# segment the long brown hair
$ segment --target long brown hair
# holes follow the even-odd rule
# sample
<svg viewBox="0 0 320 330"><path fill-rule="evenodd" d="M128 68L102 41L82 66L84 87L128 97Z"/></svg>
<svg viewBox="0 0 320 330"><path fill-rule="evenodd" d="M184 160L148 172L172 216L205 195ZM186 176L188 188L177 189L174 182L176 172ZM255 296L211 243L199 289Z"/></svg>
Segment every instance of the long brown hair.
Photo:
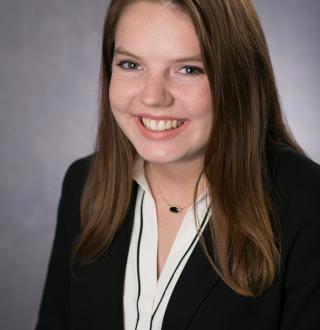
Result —
<svg viewBox="0 0 320 330"><path fill-rule="evenodd" d="M281 239L278 228L279 220L270 195L270 179L267 167L266 150L268 146L280 147L285 146L303 152L291 136L283 121L273 71L265 38L256 13L249 0L146 0L156 2L166 2L178 6L191 18L199 38L205 68L211 88L214 114L211 134L205 151L203 169L194 192L194 206L196 199L200 177L203 173L207 180L213 213L209 223L212 239L213 255L209 254L204 239L200 236L200 242L208 259L223 281L237 293L247 296L257 296L272 284L278 273L281 254ZM133 186L132 171L136 151L131 143L119 128L112 114L108 93L111 76L111 67L117 23L123 11L138 0L112 0L107 11L103 32L102 59L100 82L100 101L98 133L95 150L81 200L81 219L82 231L72 250L71 265L77 255L83 265L92 263L106 251L125 218L128 209Z"/></svg>

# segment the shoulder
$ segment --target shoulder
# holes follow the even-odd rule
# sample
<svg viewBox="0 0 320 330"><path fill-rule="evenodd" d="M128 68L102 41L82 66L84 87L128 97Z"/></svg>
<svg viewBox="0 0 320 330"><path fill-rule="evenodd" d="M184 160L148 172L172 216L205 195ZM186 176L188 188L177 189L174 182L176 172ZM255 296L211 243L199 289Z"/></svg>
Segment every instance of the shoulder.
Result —
<svg viewBox="0 0 320 330"><path fill-rule="evenodd" d="M309 205L314 204L314 206L318 205L318 202L320 194L320 165L315 162L306 156L294 150L287 148L283 149L278 149L273 152L273 162L272 162L275 184L278 191L287 206L291 204L298 203L301 205Z"/></svg>
<svg viewBox="0 0 320 330"><path fill-rule="evenodd" d="M84 157L77 159L70 164L67 169L64 176L62 188L62 194L70 201L68 202L79 203L86 179L87 178L94 155L95 154L91 154Z"/></svg>
<svg viewBox="0 0 320 330"><path fill-rule="evenodd" d="M291 250L294 246L301 251L306 251L305 256L307 259L313 250L320 250L320 202L320 166L308 157L297 152L291 149L280 149L272 153L272 167L274 184L275 188L273 197L276 202L277 212L280 218L283 236L283 242L285 250Z"/></svg>
<svg viewBox="0 0 320 330"><path fill-rule="evenodd" d="M66 172L66 176L71 176L77 178L77 180L85 179L88 173L94 154L91 154L84 157L76 159L70 164Z"/></svg>
<svg viewBox="0 0 320 330"><path fill-rule="evenodd" d="M67 179L67 181L73 181L73 183L79 182L77 183L79 184L83 183L86 179L88 175L92 161L93 161L94 154L91 154L84 157L74 160L68 167L65 174L65 179Z"/></svg>
<svg viewBox="0 0 320 330"><path fill-rule="evenodd" d="M78 235L80 228L80 202L83 189L93 156L92 154L87 156L73 161L68 167L65 173L61 190L60 200L58 210L58 215L56 231L57 241L62 242L68 242L69 245Z"/></svg>
<svg viewBox="0 0 320 330"><path fill-rule="evenodd" d="M280 149L277 151L278 155L278 168L277 170L279 179L281 179L288 184L291 184L293 188L298 185L307 188L311 185L319 186L320 182L320 165L315 162L305 155L301 154L294 150L287 148L283 149Z"/></svg>

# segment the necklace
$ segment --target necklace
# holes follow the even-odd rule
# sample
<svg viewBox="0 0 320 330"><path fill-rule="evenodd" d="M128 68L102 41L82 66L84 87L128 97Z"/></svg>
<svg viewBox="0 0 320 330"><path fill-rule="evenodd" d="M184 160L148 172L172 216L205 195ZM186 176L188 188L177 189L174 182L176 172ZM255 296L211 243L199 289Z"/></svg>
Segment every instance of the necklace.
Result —
<svg viewBox="0 0 320 330"><path fill-rule="evenodd" d="M193 203L193 201L189 203L186 205L182 206L179 204L174 203L170 203L165 197L158 184L157 182L156 184L164 200L169 208L169 211L172 213L178 214L179 213L184 209ZM151 167L149 163L150 172L151 171Z"/></svg>
<svg viewBox="0 0 320 330"><path fill-rule="evenodd" d="M181 209L182 210L193 203L193 201L190 203L186 205L182 206L178 204L175 204L168 202L161 190L158 184L157 185L159 190L164 200L168 206L169 207L169 211L172 213L180 213Z"/></svg>

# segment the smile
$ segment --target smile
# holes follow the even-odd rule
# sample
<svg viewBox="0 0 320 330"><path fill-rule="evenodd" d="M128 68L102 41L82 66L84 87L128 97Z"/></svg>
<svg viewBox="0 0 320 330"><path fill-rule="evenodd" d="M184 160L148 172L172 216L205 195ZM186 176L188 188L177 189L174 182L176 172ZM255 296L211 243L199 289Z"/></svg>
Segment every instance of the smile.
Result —
<svg viewBox="0 0 320 330"><path fill-rule="evenodd" d="M141 119L141 123L147 128L154 131L161 131L172 130L182 126L185 121L183 120L156 120L143 117Z"/></svg>

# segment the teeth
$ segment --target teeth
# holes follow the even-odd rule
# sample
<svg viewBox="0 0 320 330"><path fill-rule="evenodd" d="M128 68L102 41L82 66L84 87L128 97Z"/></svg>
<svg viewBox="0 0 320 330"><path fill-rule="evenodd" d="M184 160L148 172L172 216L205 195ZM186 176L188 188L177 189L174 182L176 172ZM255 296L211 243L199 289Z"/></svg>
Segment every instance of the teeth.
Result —
<svg viewBox="0 0 320 330"><path fill-rule="evenodd" d="M168 121L166 123L166 129L171 129L171 123L172 122Z"/></svg>
<svg viewBox="0 0 320 330"><path fill-rule="evenodd" d="M166 128L166 124L164 120L161 120L158 124L158 129L161 130L165 130Z"/></svg>
<svg viewBox="0 0 320 330"><path fill-rule="evenodd" d="M178 124L176 120L173 120L171 125L172 125L173 128L176 128Z"/></svg>
<svg viewBox="0 0 320 330"><path fill-rule="evenodd" d="M158 121L143 117L142 120L144 126L152 130L157 131L163 131L177 128L181 126L184 122L183 120L162 120Z"/></svg>

